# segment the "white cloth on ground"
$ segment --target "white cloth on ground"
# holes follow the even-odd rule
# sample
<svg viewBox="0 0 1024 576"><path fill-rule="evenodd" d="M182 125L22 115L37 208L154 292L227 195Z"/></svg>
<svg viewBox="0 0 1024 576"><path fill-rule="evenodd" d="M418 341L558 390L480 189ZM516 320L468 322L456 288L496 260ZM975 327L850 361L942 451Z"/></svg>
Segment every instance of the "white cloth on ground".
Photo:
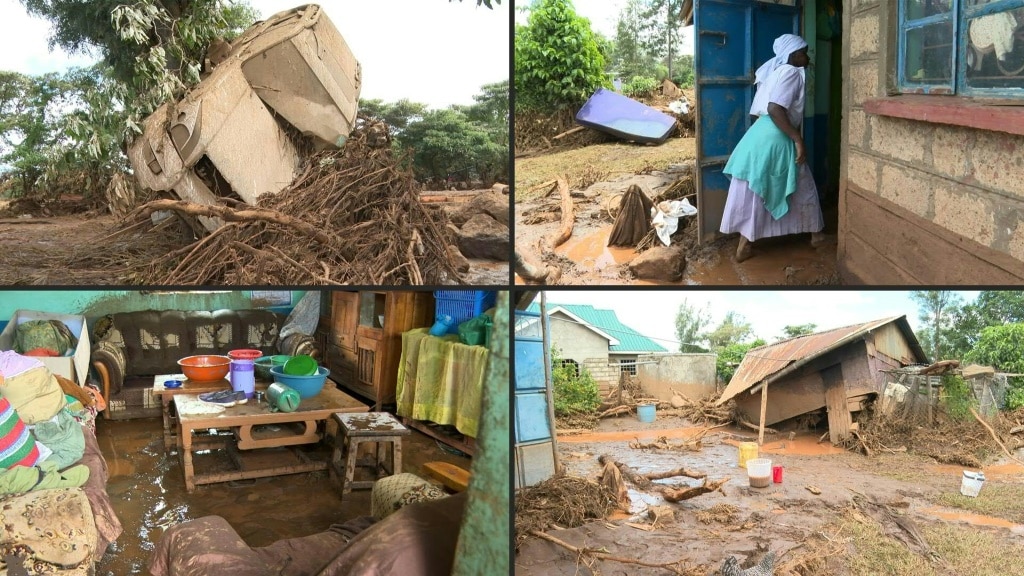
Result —
<svg viewBox="0 0 1024 576"><path fill-rule="evenodd" d="M670 246L671 238L678 228L678 219L684 216L691 216L697 214L697 209L689 204L688 200L684 199L675 201L662 202L651 208L652 216L652 225L659 239L666 246Z"/></svg>

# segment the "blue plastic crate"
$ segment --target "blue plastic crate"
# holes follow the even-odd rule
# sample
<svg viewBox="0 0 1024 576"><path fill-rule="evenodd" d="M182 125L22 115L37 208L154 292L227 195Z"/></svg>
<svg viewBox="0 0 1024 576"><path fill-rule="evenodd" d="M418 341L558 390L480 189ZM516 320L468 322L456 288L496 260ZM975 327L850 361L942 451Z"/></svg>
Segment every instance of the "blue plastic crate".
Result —
<svg viewBox="0 0 1024 576"><path fill-rule="evenodd" d="M445 314L452 317L454 321L448 328L447 334L458 334L458 325L477 316L495 305L497 291L461 290L443 290L434 292L435 300L435 317Z"/></svg>

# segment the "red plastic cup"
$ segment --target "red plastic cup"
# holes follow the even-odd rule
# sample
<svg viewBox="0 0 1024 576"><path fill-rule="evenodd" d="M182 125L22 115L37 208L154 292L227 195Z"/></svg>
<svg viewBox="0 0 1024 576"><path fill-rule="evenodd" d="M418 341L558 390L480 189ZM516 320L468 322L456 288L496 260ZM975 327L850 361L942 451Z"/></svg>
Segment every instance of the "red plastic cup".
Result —
<svg viewBox="0 0 1024 576"><path fill-rule="evenodd" d="M783 466L772 466L772 472L773 482L777 484L782 483L783 475Z"/></svg>

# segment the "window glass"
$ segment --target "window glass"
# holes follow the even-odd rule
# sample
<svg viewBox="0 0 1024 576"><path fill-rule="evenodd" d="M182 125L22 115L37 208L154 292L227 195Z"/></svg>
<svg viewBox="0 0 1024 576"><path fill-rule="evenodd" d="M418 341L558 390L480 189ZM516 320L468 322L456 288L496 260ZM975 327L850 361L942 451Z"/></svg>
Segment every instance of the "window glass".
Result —
<svg viewBox="0 0 1024 576"><path fill-rule="evenodd" d="M951 20L917 28L907 30L905 49L905 82L910 85L948 85L952 84L953 26Z"/></svg>
<svg viewBox="0 0 1024 576"><path fill-rule="evenodd" d="M1016 8L967 20L967 40L965 80L968 88L1024 88L1024 31L1021 26L1024 21L1024 9ZM969 4L984 4L983 0L971 0Z"/></svg>
<svg viewBox="0 0 1024 576"><path fill-rule="evenodd" d="M910 21L952 12L952 0L909 0L906 4L906 20Z"/></svg>

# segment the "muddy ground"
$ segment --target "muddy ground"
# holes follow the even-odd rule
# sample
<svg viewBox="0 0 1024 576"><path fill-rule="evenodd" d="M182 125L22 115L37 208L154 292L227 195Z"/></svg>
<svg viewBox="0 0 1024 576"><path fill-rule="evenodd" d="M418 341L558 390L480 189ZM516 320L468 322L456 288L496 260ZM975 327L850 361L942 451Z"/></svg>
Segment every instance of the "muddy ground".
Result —
<svg viewBox="0 0 1024 576"><path fill-rule="evenodd" d="M93 259L102 263L104 253L96 247L108 247L115 241L111 235L123 225L118 219L104 210L82 208L65 213L60 208L54 216L37 212L28 214L5 212L9 201L0 200L0 285L109 285L148 284L145 278L139 278L127 262L111 262L106 266L87 268L69 268L62 263L72 260ZM159 246L173 245L184 246L193 240L191 233L180 227L165 226L161 227L147 225L117 237L116 242L131 244L133 253L157 250ZM461 277L464 283L472 285L507 285L509 276L508 263L483 259L470 259L470 270ZM306 279L296 278L295 285L308 283Z"/></svg>
<svg viewBox="0 0 1024 576"><path fill-rule="evenodd" d="M631 184L637 184L652 199L680 179L692 179L695 150L694 138L671 138L659 146L642 146L619 142L607 142L574 148L565 147L516 159L515 237L517 249L539 264L542 251L537 244L554 234L561 224L558 193L546 194L542 184L558 176L566 177L573 196L576 222L570 239L555 249L555 259L562 270L561 285L620 285L667 284L634 278L627 266L640 252L627 248L609 248L606 243L614 221L613 212L617 199ZM754 257L741 263L734 260L738 239L735 235L697 246L695 216L682 219L679 227L688 226L687 264L682 279L673 285L837 285L835 227L827 225L830 241L819 247L811 247L809 233L764 240L754 243ZM837 218L826 215L826 222L835 222ZM688 202L696 206L696 200L691 197ZM516 283L524 283L517 275Z"/></svg>
<svg viewBox="0 0 1024 576"><path fill-rule="evenodd" d="M756 434L737 428L718 428L706 436L701 451L645 451L628 447L635 438L647 444L664 435L670 443L681 443L699 430L677 417L660 417L653 423L640 423L634 415L603 420L593 433L559 436L559 457L568 474L595 479L601 470L597 457L606 454L644 474L684 467L706 472L711 481L728 477L723 493L708 493L678 504L668 503L653 491L630 490L631 510L576 528L546 532L569 544L654 564L681 561L679 574L716 574L725 557L733 555L745 566L768 550L778 554L778 564L791 564L802 557L826 567L787 574L959 574L1022 575L1024 568L1019 560L1024 552L1024 519L1018 510L993 511L990 515L977 514L943 504L958 499L963 468L900 452L868 458L819 442L820 430L767 435L760 455L783 467L782 483L765 488L750 488L745 469L738 467L738 442L756 440ZM860 565L873 559L863 547L861 528L872 524L867 510L880 510L865 501L885 502L929 540L936 557L923 559L926 570L907 569L905 560L883 559L886 571ZM516 575L588 574L587 561L551 542L533 538L524 543L515 558ZM976 503L1024 490L1024 466L1003 461L984 468L987 480ZM942 536L952 534L951 541L974 542L979 539L1006 553L999 558L967 558L942 546ZM593 564L594 573L654 575L673 574L669 570L603 560ZM723 503L737 507L731 519L703 523L697 515ZM646 510L663 504L672 508L675 517L651 529ZM903 559L922 555L895 541L901 529L892 521L884 538L896 543L895 556ZM655 483L696 486L702 481L678 477ZM832 557L812 558L832 546ZM989 553L983 546L977 547L979 556ZM820 488L820 495L813 494L807 487Z"/></svg>

